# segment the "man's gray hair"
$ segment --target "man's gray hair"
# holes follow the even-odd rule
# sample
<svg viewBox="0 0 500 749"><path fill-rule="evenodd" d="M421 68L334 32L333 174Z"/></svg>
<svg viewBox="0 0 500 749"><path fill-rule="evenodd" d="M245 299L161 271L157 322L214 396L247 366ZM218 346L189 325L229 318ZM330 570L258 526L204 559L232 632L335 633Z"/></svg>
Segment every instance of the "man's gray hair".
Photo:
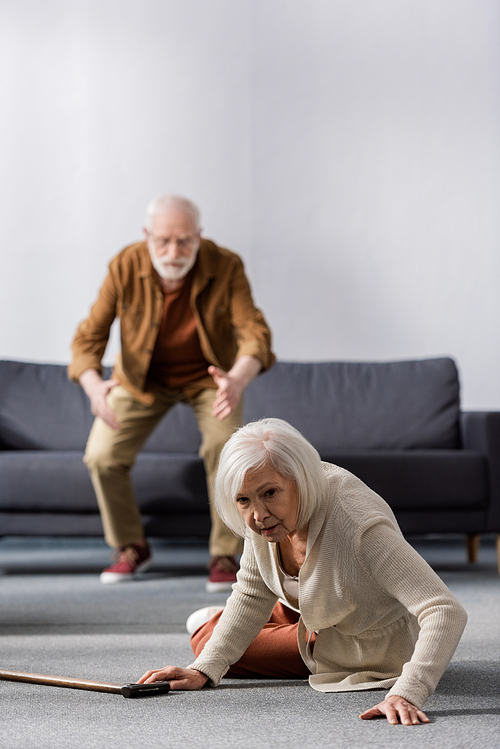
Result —
<svg viewBox="0 0 500 749"><path fill-rule="evenodd" d="M327 483L319 454L301 433L284 420L273 418L266 418L246 425L237 430L227 442L222 450L214 486L214 505L224 523L237 535L242 537L246 535L247 527L237 508L236 499L245 479L247 473L265 467L269 467L294 484L298 499L297 528L304 527L326 495Z"/></svg>
<svg viewBox="0 0 500 749"><path fill-rule="evenodd" d="M149 204L146 210L145 225L147 230L151 230L152 219L156 216L164 213L171 208L176 208L182 211L191 217L194 223L197 232L200 227L200 212L197 206L191 201L183 197L175 195L161 195L152 200Z"/></svg>

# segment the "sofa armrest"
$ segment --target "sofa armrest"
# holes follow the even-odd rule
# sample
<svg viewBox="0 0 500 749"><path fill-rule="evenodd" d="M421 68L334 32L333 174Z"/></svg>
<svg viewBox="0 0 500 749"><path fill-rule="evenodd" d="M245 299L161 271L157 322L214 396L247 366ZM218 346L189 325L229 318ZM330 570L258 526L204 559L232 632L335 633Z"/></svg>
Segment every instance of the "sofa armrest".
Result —
<svg viewBox="0 0 500 749"><path fill-rule="evenodd" d="M464 449L477 451L486 457L488 464L488 470L490 482L491 504L488 514L488 522L487 527L489 531L500 532L500 411L487 412L473 411L462 411L461 416L461 423L462 445Z"/></svg>

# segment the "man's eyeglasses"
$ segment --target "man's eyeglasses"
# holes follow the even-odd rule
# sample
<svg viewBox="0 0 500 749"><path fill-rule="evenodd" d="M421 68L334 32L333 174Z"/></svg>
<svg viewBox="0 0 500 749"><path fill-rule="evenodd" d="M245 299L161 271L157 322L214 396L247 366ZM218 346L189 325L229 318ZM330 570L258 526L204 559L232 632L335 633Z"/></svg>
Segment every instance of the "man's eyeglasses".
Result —
<svg viewBox="0 0 500 749"><path fill-rule="evenodd" d="M154 235L150 235L155 248L160 249L160 250L165 248L171 243L176 244L177 248L182 251L187 251L193 248L196 240L196 236L181 237L175 238L155 237Z"/></svg>

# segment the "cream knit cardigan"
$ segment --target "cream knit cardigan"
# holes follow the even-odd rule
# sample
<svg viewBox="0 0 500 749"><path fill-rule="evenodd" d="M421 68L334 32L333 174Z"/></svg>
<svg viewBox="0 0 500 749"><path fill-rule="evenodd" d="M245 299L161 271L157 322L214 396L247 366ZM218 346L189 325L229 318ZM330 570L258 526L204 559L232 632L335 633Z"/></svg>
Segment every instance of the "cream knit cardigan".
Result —
<svg viewBox="0 0 500 749"><path fill-rule="evenodd" d="M275 546L248 529L239 573L226 607L211 637L198 657L190 666L206 674L215 687L232 664L238 660L269 618L278 599L301 612L298 634L300 652L311 673L309 680L312 687L320 691L344 691L392 687L389 694L399 695L420 708L435 688L457 646L467 620L466 612L437 575L405 540L389 507L382 499L352 474L334 465L322 463L328 482L328 491L309 523L306 557L299 576L299 600L289 599L281 587ZM307 630L318 632L312 655L306 640Z"/></svg>

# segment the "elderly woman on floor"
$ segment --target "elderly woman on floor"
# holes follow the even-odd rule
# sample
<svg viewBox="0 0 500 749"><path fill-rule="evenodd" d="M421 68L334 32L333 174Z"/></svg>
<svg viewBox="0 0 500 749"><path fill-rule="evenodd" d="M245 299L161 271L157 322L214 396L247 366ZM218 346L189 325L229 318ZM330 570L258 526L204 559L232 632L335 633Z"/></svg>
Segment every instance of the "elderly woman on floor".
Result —
<svg viewBox="0 0 500 749"><path fill-rule="evenodd" d="M332 464L322 463L316 450L289 424L278 419L266 419L243 426L231 437L222 451L215 486L216 507L224 522L245 541L240 571L225 609L200 626L193 634L192 645L196 659L187 669L171 666L146 672L140 682L169 680L172 689L200 689L207 683L216 687L223 676L309 678L310 685L320 692L390 689L384 700L359 716L364 719L385 715L390 723L416 724L430 722L421 709L426 699L433 693L458 644L466 622L466 612L435 573L403 537L389 505L352 474Z"/></svg>

